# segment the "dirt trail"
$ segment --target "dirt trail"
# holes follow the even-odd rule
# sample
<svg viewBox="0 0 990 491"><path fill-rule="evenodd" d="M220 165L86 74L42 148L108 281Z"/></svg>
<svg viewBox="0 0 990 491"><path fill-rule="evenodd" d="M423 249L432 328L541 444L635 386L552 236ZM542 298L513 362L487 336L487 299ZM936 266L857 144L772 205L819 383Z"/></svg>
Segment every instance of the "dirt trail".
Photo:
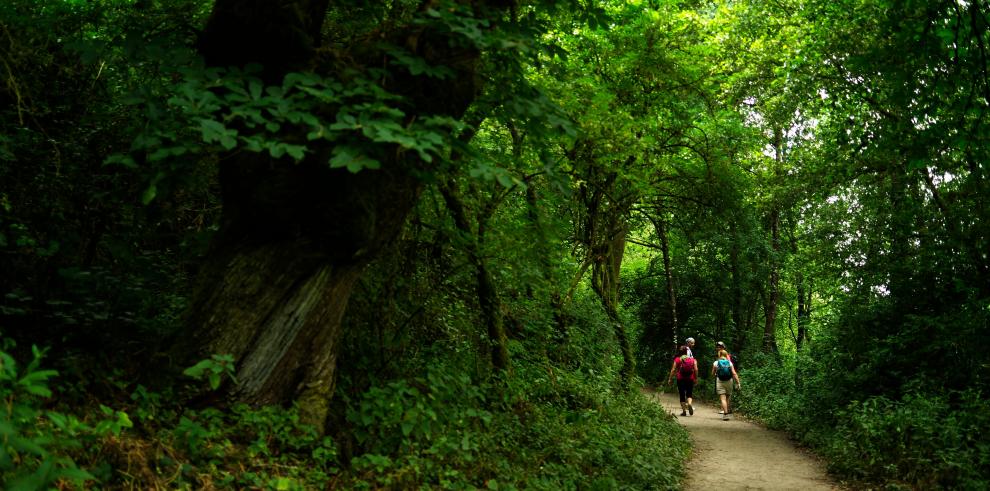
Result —
<svg viewBox="0 0 990 491"><path fill-rule="evenodd" d="M694 442L694 453L687 466L687 475L683 488L687 490L699 489L740 490L836 490L843 489L827 476L822 465L807 453L795 447L783 433L768 430L735 415L728 421L723 421L716 407L696 403L694 416L677 417L678 421L688 429ZM652 393L669 413L680 415L680 408L678 398L676 393Z"/></svg>

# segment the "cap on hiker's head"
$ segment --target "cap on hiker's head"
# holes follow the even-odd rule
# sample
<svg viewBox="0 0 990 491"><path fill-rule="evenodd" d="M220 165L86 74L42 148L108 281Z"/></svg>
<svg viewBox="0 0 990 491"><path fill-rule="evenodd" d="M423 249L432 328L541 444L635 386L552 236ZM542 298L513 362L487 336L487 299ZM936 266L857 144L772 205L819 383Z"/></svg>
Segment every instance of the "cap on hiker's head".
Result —
<svg viewBox="0 0 990 491"><path fill-rule="evenodd" d="M716 344L716 346L720 348L724 348L725 347L725 343L721 341L718 341Z"/></svg>
<svg viewBox="0 0 990 491"><path fill-rule="evenodd" d="M689 337L685 339L685 341L687 344L691 344L695 342L694 338L690 337Z"/></svg>

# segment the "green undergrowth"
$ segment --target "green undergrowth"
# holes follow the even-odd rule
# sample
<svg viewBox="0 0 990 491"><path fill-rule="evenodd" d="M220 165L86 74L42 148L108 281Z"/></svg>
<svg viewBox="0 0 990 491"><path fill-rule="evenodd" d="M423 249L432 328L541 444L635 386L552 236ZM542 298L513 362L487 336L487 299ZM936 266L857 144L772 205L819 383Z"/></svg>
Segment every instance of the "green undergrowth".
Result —
<svg viewBox="0 0 990 491"><path fill-rule="evenodd" d="M849 390L847 377L860 378L865 374L830 370L831 363L800 359L800 364L790 360L748 368L742 375L745 390L734 395L735 405L739 410L772 428L785 430L800 442L809 445L826 458L830 472L843 479L858 483L865 487L887 489L990 489L990 444L983 435L990 426L990 413L985 408L985 395L975 389L951 392L925 384L904 383L905 391L898 397L887 395L859 396ZM795 379L795 366L802 366L804 377Z"/></svg>
<svg viewBox="0 0 990 491"><path fill-rule="evenodd" d="M522 377L511 377L498 388L474 385L466 376L452 376L429 371L426 377L394 382L366 392L347 417L361 446L369 451L352 459L352 469L342 477L346 488L365 489L387 488L504 489L670 489L676 487L688 449L683 431L654 404L639 394L612 395L595 391L586 381L570 372L556 373L542 383L521 383Z"/></svg>
<svg viewBox="0 0 990 491"><path fill-rule="evenodd" d="M602 390L601 381L578 371L563 371L520 364L509 377L481 383L442 366L429 366L420 373L374 385L355 396L341 395L342 418L324 437L299 421L297 410L271 407L182 408L170 389L158 393L139 385L128 389L130 395L118 399L117 407L48 409L54 395L48 383L58 378L54 371L40 369L40 353L23 369L5 352L1 393L8 407L1 425L0 477L9 489L272 489L675 489L690 449L685 431L644 395Z"/></svg>

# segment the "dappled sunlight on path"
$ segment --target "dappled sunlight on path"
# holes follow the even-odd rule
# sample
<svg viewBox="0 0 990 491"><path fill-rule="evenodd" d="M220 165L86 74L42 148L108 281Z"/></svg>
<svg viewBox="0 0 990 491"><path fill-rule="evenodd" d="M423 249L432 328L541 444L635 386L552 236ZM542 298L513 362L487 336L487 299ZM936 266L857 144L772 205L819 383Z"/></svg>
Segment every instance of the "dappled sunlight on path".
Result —
<svg viewBox="0 0 990 491"><path fill-rule="evenodd" d="M694 451L691 459L688 463L683 489L756 490L832 490L843 489L826 475L823 465L807 452L798 448L781 432L771 431L734 415L729 421L723 421L716 407L696 403L694 415L685 417L677 416L677 420L688 429L693 439ZM679 415L680 409L677 394L648 392L660 402L668 413Z"/></svg>

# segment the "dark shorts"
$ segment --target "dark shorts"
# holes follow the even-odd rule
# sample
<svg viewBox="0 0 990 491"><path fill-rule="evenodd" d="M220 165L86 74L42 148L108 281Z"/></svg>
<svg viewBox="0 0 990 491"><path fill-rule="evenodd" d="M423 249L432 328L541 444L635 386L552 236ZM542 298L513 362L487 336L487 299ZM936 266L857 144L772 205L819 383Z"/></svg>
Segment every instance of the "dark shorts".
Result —
<svg viewBox="0 0 990 491"><path fill-rule="evenodd" d="M686 402L687 398L693 398L693 392L694 382L689 379L684 380L677 380L677 383L680 400L682 402Z"/></svg>

